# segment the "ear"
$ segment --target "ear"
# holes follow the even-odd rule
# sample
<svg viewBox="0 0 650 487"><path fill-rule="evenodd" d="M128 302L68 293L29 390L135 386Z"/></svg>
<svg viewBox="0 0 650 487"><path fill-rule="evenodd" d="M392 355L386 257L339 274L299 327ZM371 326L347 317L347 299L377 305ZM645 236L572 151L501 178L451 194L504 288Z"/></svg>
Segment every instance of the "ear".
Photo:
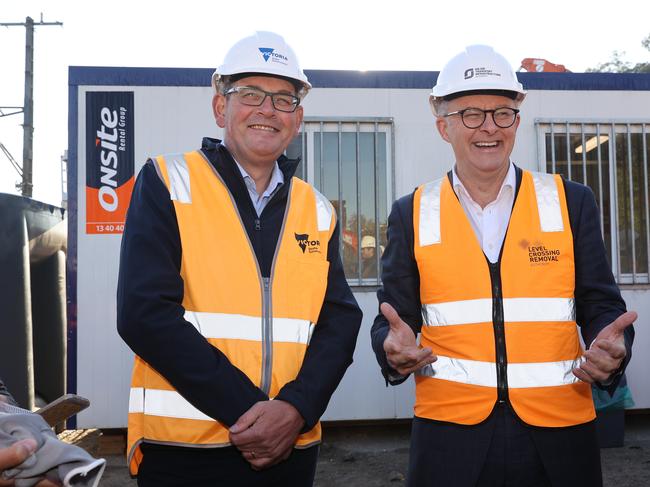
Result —
<svg viewBox="0 0 650 487"><path fill-rule="evenodd" d="M295 111L296 118L295 125L295 129L294 136L296 136L299 134L303 119L304 115L303 107L300 104Z"/></svg>
<svg viewBox="0 0 650 487"><path fill-rule="evenodd" d="M213 113L217 124L220 128L225 128L225 119L226 99L223 94L218 93L214 95L212 102Z"/></svg>
<svg viewBox="0 0 650 487"><path fill-rule="evenodd" d="M450 143L450 140L447 131L447 122L446 118L442 117L437 117L436 122L436 126L440 135L442 139L449 143Z"/></svg>

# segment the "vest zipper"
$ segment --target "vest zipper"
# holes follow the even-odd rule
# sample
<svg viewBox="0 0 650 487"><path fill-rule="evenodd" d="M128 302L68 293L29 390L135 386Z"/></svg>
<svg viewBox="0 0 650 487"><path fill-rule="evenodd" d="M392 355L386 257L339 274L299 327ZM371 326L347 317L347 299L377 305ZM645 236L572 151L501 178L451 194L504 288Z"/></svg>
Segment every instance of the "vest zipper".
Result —
<svg viewBox="0 0 650 487"><path fill-rule="evenodd" d="M505 403L508 399L507 364L507 355L505 339L504 321L503 300L500 270L500 260L495 263L488 262L490 274L492 291L492 316L495 341L497 383L498 403Z"/></svg>
<svg viewBox="0 0 650 487"><path fill-rule="evenodd" d="M288 195L282 224L275 250L270 273L270 277L263 277L260 268L259 262L253 245L248 234L234 197L232 193L221 176L205 155L201 152L203 158L226 189L230 198L233 207L238 217L241 227L245 234L256 265L258 276L262 289L262 315L261 319L262 335L262 356L260 388L265 394L269 395L271 384L272 375L273 341L272 298L272 282L276 260L284 231L291 198L292 181L290 180L288 184ZM261 230L261 220L259 217L255 219L255 230ZM251 202L251 207L255 213L255 210Z"/></svg>
<svg viewBox="0 0 650 487"><path fill-rule="evenodd" d="M261 382L260 387L264 393L268 394L270 389L272 368L273 344L272 319L270 311L271 305L271 293L270 278L262 277L263 289L262 312L262 365Z"/></svg>
<svg viewBox="0 0 650 487"><path fill-rule="evenodd" d="M282 222L273 258L269 278L262 278L263 284L263 298L262 309L263 313L262 322L263 331L262 340L262 352L263 350L261 381L260 388L265 394L269 395L271 387L272 377L273 341L272 281L274 276L275 266L284 233L287 218L291 202L292 181L290 179L286 204Z"/></svg>

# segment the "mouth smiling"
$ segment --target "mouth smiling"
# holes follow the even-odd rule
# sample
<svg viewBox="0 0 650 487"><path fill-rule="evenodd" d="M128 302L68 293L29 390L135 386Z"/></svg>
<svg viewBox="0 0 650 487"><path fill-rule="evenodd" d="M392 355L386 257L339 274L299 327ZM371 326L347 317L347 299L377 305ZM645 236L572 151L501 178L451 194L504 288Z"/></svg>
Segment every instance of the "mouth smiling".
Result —
<svg viewBox="0 0 650 487"><path fill-rule="evenodd" d="M279 132L279 130L274 127L266 125L260 124L252 124L247 127L255 130L259 130L271 132Z"/></svg>
<svg viewBox="0 0 650 487"><path fill-rule="evenodd" d="M475 142L474 145L479 148L494 148L498 146L500 142L496 141L493 141L489 142Z"/></svg>

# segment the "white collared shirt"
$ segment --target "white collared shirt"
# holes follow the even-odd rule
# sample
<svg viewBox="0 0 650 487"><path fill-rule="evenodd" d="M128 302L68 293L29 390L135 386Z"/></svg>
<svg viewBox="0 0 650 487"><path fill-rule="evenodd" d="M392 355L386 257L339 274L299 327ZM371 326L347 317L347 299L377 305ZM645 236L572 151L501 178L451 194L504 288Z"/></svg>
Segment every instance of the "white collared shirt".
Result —
<svg viewBox="0 0 650 487"><path fill-rule="evenodd" d="M284 182L284 176L276 160L271 177L271 178L267 187L261 195L257 191L256 184L253 179L239 163L235 159L235 162L241 173L249 193L252 203L259 217L270 199L277 190Z"/></svg>
<svg viewBox="0 0 650 487"><path fill-rule="evenodd" d="M483 208L474 201L458 177L454 167L452 172L453 178L453 188L469 220L483 251L491 263L497 262L509 222L513 204L516 185L516 174L514 166L510 161L508 171L496 198Z"/></svg>

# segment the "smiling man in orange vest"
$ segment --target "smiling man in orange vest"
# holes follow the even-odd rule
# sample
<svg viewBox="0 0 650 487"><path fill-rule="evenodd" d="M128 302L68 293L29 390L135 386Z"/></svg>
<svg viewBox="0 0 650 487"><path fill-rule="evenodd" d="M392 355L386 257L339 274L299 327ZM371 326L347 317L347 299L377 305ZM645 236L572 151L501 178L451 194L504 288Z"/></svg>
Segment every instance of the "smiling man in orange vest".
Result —
<svg viewBox="0 0 650 487"><path fill-rule="evenodd" d="M378 293L381 309L372 329L373 348L387 380L396 385L415 372L416 394L408 482L409 486L511 486L534 487L549 486L594 487L602 484L599 451L595 433L591 383L612 391L630 357L635 313L627 311L607 262L594 195L588 188L557 176L520 170L510 159L520 118L519 107L526 94L507 60L488 46L471 46L450 60L441 72L430 98L439 134L453 149L456 163L445 177L421 186L395 203L389 219L388 242L383 259L383 287ZM579 331L589 348L585 352L580 345Z"/></svg>
<svg viewBox="0 0 650 487"><path fill-rule="evenodd" d="M205 137L200 150L157 157L146 162L135 184L123 239L118 290L118 331L136 354L129 402L128 463L140 486L312 486L321 435L319 420L352 358L362 315L345 279L339 254L339 227L331 203L311 186L293 176L300 161L287 159L283 154L300 129L303 116L301 101L311 87L290 46L276 33L259 32L234 44L212 77L215 93L212 103L216 123L224 129L224 141Z"/></svg>

